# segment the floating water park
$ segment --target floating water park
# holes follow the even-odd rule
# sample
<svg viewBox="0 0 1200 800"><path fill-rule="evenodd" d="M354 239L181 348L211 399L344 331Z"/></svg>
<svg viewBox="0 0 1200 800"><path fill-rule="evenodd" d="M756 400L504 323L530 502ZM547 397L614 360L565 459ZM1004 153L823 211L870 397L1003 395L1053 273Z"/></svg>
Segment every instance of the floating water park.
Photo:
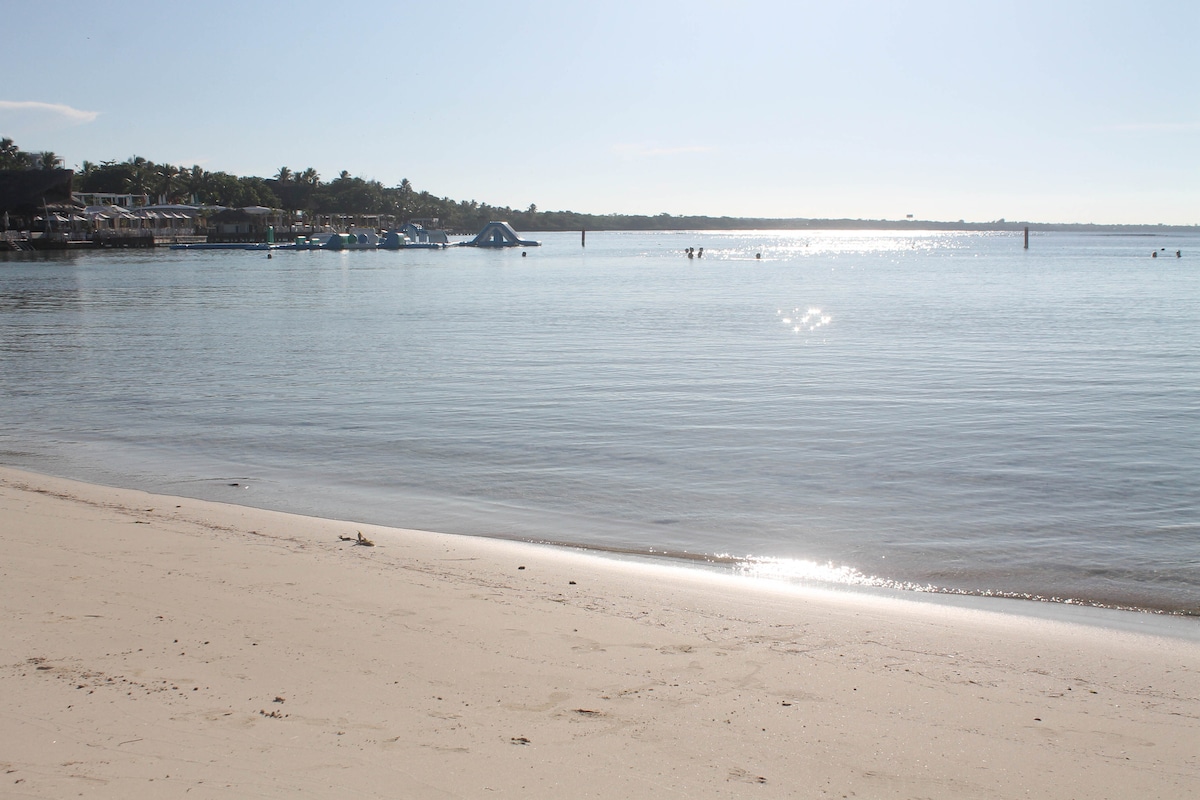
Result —
<svg viewBox="0 0 1200 800"><path fill-rule="evenodd" d="M466 246L502 248L500 247L518 247L539 246L541 242L521 239L514 229L506 222L493 221L488 223L475 238L462 244Z"/></svg>
<svg viewBox="0 0 1200 800"><path fill-rule="evenodd" d="M276 243L273 229L268 229L265 242L206 242L173 244L170 249L189 250L332 250L336 251L369 250L444 249L450 247L469 247L496 248L541 246L539 241L524 239L506 221L490 221L474 238L465 241L451 242L445 231L427 229L415 223L409 223L398 229L380 233L372 228L352 228L346 232L326 232L297 237L293 242Z"/></svg>

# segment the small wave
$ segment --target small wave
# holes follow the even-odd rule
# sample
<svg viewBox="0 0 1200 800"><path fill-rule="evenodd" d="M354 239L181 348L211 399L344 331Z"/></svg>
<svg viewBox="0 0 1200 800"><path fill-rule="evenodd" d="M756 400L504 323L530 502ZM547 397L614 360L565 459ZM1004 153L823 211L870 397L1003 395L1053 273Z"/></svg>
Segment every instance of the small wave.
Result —
<svg viewBox="0 0 1200 800"><path fill-rule="evenodd" d="M972 589L906 581L866 574L851 566L801 559L752 557L740 558L727 554L713 556L713 561L732 564L735 574L751 578L810 584L830 584L849 587L894 590L935 594L1020 600L1173 616L1193 617L1200 616L1200 608L1158 608L1073 597L983 588Z"/></svg>

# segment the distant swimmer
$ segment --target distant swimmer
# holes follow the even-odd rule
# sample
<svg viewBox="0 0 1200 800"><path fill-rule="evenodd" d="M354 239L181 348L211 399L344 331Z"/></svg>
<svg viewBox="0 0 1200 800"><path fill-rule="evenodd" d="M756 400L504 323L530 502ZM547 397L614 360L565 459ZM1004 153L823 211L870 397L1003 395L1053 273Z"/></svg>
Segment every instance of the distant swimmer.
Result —
<svg viewBox="0 0 1200 800"><path fill-rule="evenodd" d="M703 257L704 249L703 247L700 247L696 256L701 258Z"/></svg>
<svg viewBox="0 0 1200 800"><path fill-rule="evenodd" d="M1176 253L1177 258L1181 258L1181 250L1177 250Z"/></svg>
<svg viewBox="0 0 1200 800"><path fill-rule="evenodd" d="M761 252L757 253L756 252L755 258L761 260Z"/></svg>
<svg viewBox="0 0 1200 800"><path fill-rule="evenodd" d="M1152 258L1157 258L1157 251L1152 251Z"/></svg>

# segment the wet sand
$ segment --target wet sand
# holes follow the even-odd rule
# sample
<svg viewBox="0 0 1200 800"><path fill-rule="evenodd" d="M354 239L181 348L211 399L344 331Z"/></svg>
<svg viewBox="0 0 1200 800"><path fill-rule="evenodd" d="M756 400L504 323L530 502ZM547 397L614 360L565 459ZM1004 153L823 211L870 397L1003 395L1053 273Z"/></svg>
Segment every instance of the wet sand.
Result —
<svg viewBox="0 0 1200 800"><path fill-rule="evenodd" d="M1200 642L933 603L761 584L687 568L616 560L557 548L369 526L101 487L0 468L0 598L5 622L0 644L0 792L6 797L487 797L556 798L572 797L1175 798L1200 788ZM356 544L359 531L375 546Z"/></svg>

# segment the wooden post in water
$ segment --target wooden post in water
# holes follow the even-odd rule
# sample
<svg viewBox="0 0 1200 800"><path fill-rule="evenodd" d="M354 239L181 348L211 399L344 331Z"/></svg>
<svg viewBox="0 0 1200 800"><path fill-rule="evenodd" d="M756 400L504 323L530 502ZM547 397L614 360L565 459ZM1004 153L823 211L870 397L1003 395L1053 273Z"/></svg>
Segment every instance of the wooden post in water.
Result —
<svg viewBox="0 0 1200 800"><path fill-rule="evenodd" d="M586 230L581 230L581 247L586 247Z"/></svg>
<svg viewBox="0 0 1200 800"><path fill-rule="evenodd" d="M1024 230L1024 249L1029 250L1029 227L1025 225Z"/></svg>

